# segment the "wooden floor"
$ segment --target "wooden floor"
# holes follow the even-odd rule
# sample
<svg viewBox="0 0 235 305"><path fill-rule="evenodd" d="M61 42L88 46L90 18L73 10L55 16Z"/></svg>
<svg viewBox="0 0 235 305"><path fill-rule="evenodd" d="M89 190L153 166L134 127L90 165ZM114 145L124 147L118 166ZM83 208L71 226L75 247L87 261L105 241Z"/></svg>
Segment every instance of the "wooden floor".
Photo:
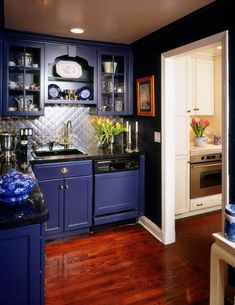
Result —
<svg viewBox="0 0 235 305"><path fill-rule="evenodd" d="M207 275L208 271L209 251L208 244L205 240L203 230L206 236L217 231L220 221L220 215L212 214L212 217L206 216L207 224L201 219L182 220L176 222L177 236L177 241L174 245L164 246L139 225L135 225L112 229L82 237L68 239L46 243L46 305L151 305L209 305L209 283ZM210 245L213 240L209 240ZM196 265L193 260L197 261Z"/></svg>

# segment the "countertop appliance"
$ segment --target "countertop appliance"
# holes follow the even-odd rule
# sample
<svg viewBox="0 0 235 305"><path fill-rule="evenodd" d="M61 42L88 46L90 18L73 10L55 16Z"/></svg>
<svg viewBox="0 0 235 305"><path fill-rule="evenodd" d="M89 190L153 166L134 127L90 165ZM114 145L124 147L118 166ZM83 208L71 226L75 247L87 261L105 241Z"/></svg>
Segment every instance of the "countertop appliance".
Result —
<svg viewBox="0 0 235 305"><path fill-rule="evenodd" d="M220 194L222 191L222 153L214 153L212 154L206 154L192 155L190 158L190 199L217 194Z"/></svg>
<svg viewBox="0 0 235 305"><path fill-rule="evenodd" d="M15 154L14 156L15 144L16 134L5 132L4 132L0 134L0 141L1 147L2 157L4 161L9 162L13 159L14 159Z"/></svg>
<svg viewBox="0 0 235 305"><path fill-rule="evenodd" d="M118 221L137 218L139 215L139 197L140 175L140 160L139 156L131 156L129 157L113 158L94 160L94 191L93 224L98 225Z"/></svg>

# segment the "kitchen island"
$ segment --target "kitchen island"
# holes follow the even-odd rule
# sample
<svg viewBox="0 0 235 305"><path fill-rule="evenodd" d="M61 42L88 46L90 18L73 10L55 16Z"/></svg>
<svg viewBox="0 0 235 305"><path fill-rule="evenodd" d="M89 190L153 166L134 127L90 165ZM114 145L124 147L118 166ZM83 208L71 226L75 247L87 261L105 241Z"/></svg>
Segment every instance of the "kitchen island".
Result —
<svg viewBox="0 0 235 305"><path fill-rule="evenodd" d="M1 276L0 283L0 304L9 305L19 304L30 305L44 305L44 269L45 261L44 246L45 242L44 223L48 218L48 211L45 207L43 197L37 185L30 194L29 199L17 205L13 205L0 202L0 269ZM19 164L11 163L1 163L0 175L6 174L9 168L15 168L24 174L33 175L31 168L22 169Z"/></svg>

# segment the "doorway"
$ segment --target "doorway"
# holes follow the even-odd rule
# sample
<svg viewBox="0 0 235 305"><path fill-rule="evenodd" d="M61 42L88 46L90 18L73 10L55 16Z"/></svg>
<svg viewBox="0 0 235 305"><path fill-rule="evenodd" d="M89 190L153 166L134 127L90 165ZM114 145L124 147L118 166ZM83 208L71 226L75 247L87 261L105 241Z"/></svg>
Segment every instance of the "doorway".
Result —
<svg viewBox="0 0 235 305"><path fill-rule="evenodd" d="M175 161L175 114L174 91L173 62L173 58L180 55L212 44L219 43L222 45L221 56L222 83L222 137L223 141L222 152L223 156L222 175L222 202L224 205L227 201L228 195L228 113L228 58L227 54L228 34L226 31L189 44L169 51L162 54L162 137L162 242L165 244L169 244L175 242Z"/></svg>

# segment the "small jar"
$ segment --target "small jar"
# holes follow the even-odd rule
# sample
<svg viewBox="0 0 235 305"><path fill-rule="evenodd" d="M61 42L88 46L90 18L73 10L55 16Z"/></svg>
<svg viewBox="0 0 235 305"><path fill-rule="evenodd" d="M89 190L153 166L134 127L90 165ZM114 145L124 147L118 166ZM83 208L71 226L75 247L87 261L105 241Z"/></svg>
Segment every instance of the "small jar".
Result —
<svg viewBox="0 0 235 305"><path fill-rule="evenodd" d="M235 242L235 204L228 204L225 209L225 216L224 233L225 237L230 241Z"/></svg>

